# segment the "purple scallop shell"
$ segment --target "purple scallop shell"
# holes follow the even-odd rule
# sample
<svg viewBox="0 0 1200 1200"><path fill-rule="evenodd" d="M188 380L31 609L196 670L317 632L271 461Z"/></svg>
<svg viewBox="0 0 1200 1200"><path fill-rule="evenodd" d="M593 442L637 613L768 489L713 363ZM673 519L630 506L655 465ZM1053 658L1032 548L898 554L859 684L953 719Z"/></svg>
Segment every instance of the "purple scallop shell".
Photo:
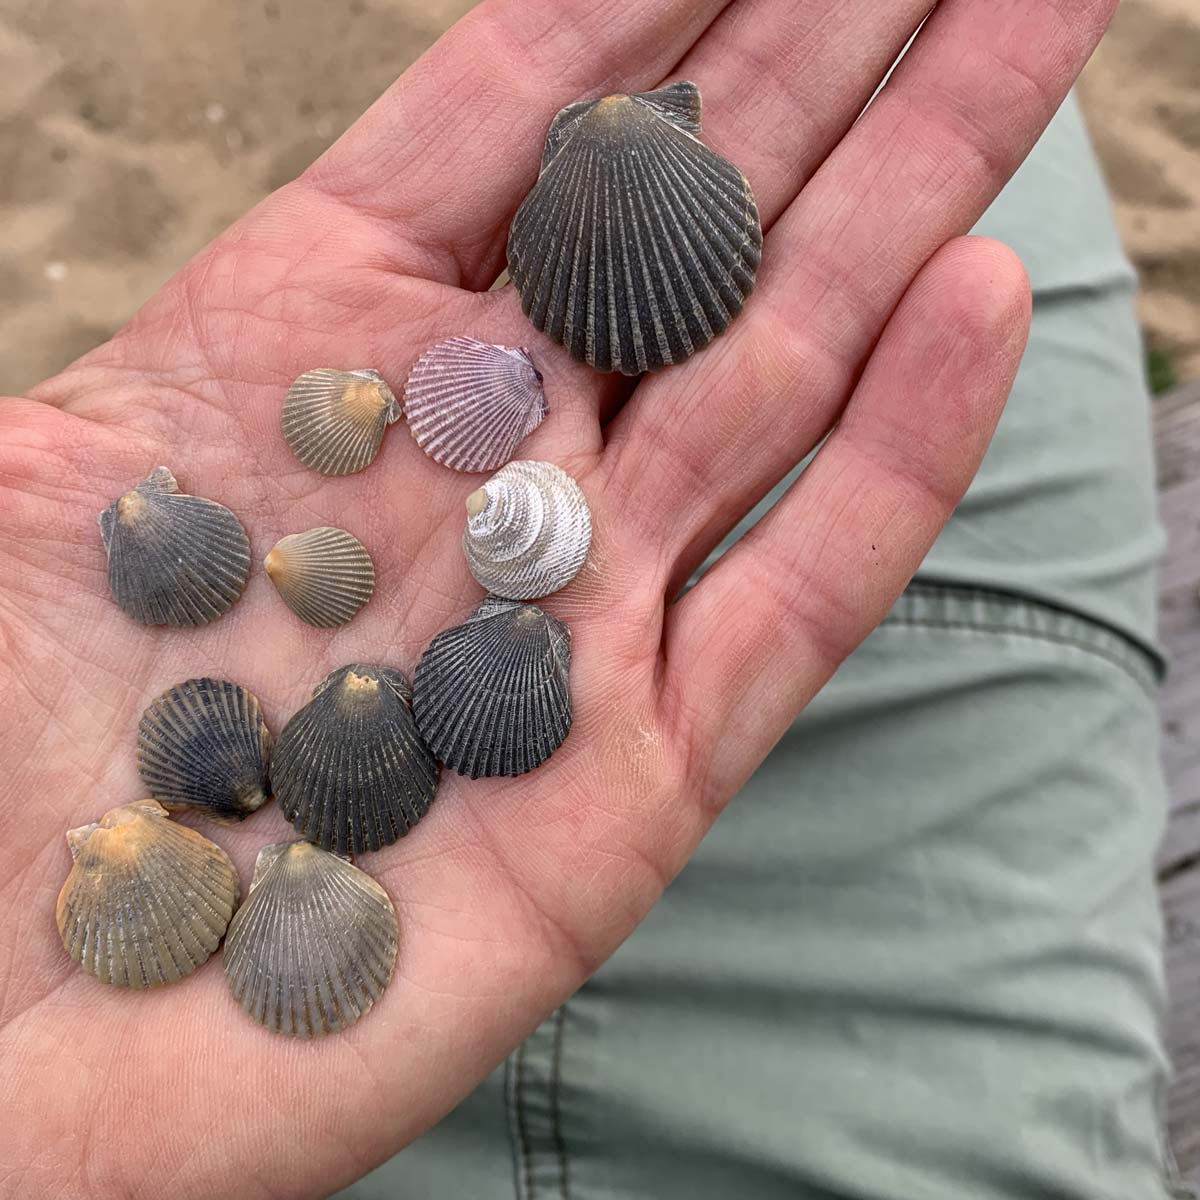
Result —
<svg viewBox="0 0 1200 1200"><path fill-rule="evenodd" d="M412 367L404 389L404 413L412 435L424 451L438 463L466 473L493 470L509 462L521 441L540 424L548 411L540 374L525 350L486 343L464 335L445 340L425 351Z"/></svg>

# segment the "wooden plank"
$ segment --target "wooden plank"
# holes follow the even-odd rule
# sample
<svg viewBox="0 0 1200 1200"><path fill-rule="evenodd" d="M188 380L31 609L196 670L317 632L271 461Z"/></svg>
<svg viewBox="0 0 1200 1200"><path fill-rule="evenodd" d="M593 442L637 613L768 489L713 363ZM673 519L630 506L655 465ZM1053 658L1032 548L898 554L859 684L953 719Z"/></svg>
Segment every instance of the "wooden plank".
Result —
<svg viewBox="0 0 1200 1200"><path fill-rule="evenodd" d="M1191 1183L1200 1185L1200 380L1162 397L1154 406L1155 436L1161 518L1167 531L1168 547L1159 582L1159 633L1171 666L1160 697L1163 733L1163 761L1171 802L1170 821L1159 855L1160 893L1166 925L1166 967L1170 1004L1164 1039L1175 1071L1169 1095L1167 1132L1182 1175Z"/></svg>

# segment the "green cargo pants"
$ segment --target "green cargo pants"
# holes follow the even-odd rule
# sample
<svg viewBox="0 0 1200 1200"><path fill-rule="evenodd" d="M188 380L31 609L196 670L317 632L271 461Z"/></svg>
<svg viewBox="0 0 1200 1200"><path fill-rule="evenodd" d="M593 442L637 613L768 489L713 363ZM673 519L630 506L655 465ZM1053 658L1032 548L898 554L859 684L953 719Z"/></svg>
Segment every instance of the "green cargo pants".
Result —
<svg viewBox="0 0 1200 1200"><path fill-rule="evenodd" d="M610 962L439 1127L341 1195L347 1200L641 1200L842 1197L864 1200L1155 1200L1173 1194L1162 1139L1166 1069L1158 1028L1163 1002L1160 932L1151 860L1166 814L1157 754L1153 567L1160 547L1132 276L1112 227L1105 194L1074 104L1068 104L979 228L1018 249L1036 292L1032 339L1009 406L981 473L905 596L802 716L726 813L661 903Z"/></svg>

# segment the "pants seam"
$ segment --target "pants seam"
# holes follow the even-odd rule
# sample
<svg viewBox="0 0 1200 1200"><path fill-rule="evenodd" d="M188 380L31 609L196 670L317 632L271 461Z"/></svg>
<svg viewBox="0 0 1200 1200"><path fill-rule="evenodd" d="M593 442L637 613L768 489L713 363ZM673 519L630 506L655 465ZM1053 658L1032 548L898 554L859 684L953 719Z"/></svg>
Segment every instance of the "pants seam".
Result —
<svg viewBox="0 0 1200 1200"><path fill-rule="evenodd" d="M1155 694L1156 661L1144 648L1126 637L1080 614L1072 613L1035 601L985 589L922 584L909 588L883 622L883 627L895 626L951 630L1020 637L1049 644L1068 646L1100 659L1117 668L1152 698ZM981 609L989 605L1002 607L1008 619L997 619L968 612L970 608ZM915 611L923 600L943 611L925 612Z"/></svg>

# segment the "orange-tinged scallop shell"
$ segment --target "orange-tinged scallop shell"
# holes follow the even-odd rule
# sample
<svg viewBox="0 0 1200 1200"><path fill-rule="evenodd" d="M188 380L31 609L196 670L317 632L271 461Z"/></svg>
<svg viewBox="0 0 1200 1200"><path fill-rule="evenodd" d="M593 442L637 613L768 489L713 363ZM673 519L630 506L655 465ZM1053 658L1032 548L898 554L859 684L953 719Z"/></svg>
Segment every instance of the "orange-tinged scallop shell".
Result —
<svg viewBox="0 0 1200 1200"><path fill-rule="evenodd" d="M377 371L368 369L346 371L327 368L317 368L301 374L292 385L284 402L282 413L282 428L289 446L298 459L307 466L325 475L338 476L361 471L372 462L378 450L386 427L400 417L400 407L387 384Z"/></svg>
<svg viewBox="0 0 1200 1200"><path fill-rule="evenodd" d="M320 527L283 537L266 556L265 569L283 600L294 613L307 623L316 627L328 628L347 623L372 596L375 584L375 573L371 558L364 545L348 531L332 527Z"/></svg>
<svg viewBox="0 0 1200 1200"><path fill-rule="evenodd" d="M203 964L217 948L237 905L240 885L232 862L221 848L197 832L170 820L165 810L155 800L142 800L110 810L100 821L67 833L74 863L58 898L55 920L68 955L87 972L116 987L149 988L181 979Z"/></svg>

